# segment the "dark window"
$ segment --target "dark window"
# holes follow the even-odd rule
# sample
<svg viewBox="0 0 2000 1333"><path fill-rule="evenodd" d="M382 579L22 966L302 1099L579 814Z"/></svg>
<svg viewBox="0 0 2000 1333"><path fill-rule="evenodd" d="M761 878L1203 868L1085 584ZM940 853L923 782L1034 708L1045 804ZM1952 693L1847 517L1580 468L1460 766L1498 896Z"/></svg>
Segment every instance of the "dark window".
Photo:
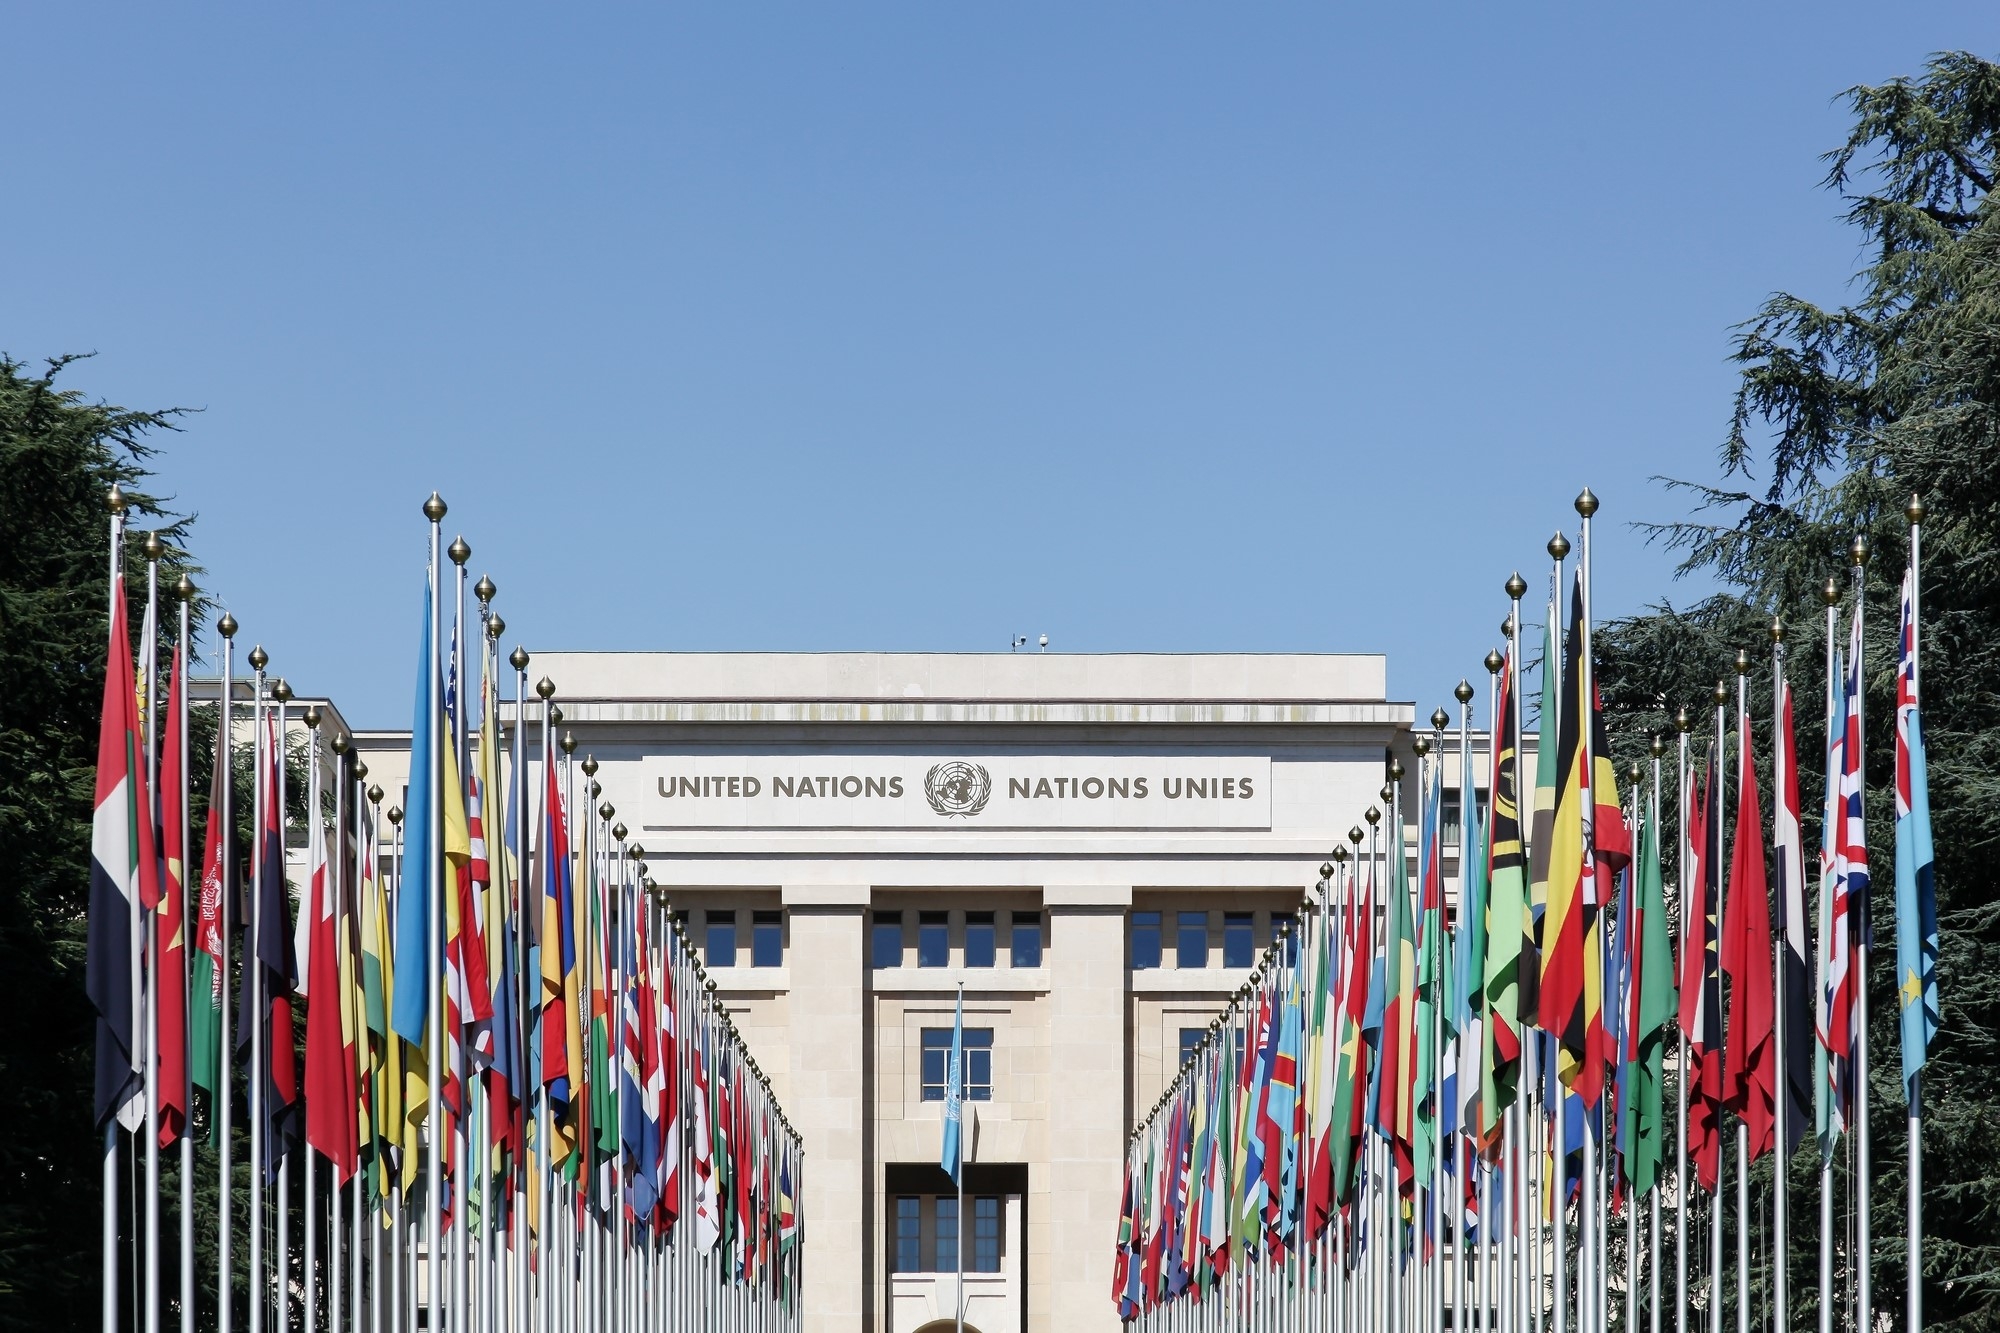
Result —
<svg viewBox="0 0 2000 1333"><path fill-rule="evenodd" d="M775 968L783 965L783 920L781 911L760 910L753 912L752 942L752 966L762 968Z"/></svg>
<svg viewBox="0 0 2000 1333"><path fill-rule="evenodd" d="M1202 968L1207 966L1208 954L1208 913L1183 911L1177 913L1176 948L1177 968Z"/></svg>
<svg viewBox="0 0 2000 1333"><path fill-rule="evenodd" d="M901 967L903 959L903 936L902 913L893 911L878 911L873 914L872 941L872 963L875 968Z"/></svg>
<svg viewBox="0 0 2000 1333"><path fill-rule="evenodd" d="M948 913L940 912L920 912L919 917L918 966L943 968L949 965Z"/></svg>
<svg viewBox="0 0 2000 1333"><path fill-rule="evenodd" d="M1001 1243L1001 1199L993 1196L977 1196L975 1200L974 1235L974 1253L971 1271L989 1273L1000 1272Z"/></svg>
<svg viewBox="0 0 2000 1333"><path fill-rule="evenodd" d="M968 1028L963 1030L964 1099L974 1101L988 1101L992 1099L991 1070L993 1028ZM927 1028L922 1030L921 1069L921 1099L925 1101L945 1101L947 1073L952 1036L951 1028Z"/></svg>
<svg viewBox="0 0 2000 1333"><path fill-rule="evenodd" d="M1282 953L1287 964L1296 964L1298 954L1300 926L1297 913L1272 913L1272 940L1274 945L1282 943ZM1288 927L1289 935L1280 934Z"/></svg>
<svg viewBox="0 0 2000 1333"><path fill-rule="evenodd" d="M934 1202L934 1218L935 1260L931 1271L942 1272L955 1272L958 1265L959 1237L958 1199L953 1196L938 1196Z"/></svg>
<svg viewBox="0 0 2000 1333"><path fill-rule="evenodd" d="M1157 911L1134 911L1131 915L1131 941L1132 969L1139 970L1159 968L1161 961L1161 914Z"/></svg>
<svg viewBox="0 0 2000 1333"><path fill-rule="evenodd" d="M1040 967L1042 963L1042 934L1040 913L1013 912L1010 917L1011 943L1011 962L1013 967L1020 968Z"/></svg>
<svg viewBox="0 0 2000 1333"><path fill-rule="evenodd" d="M1202 1042L1206 1034L1206 1029L1198 1027L1184 1027L1179 1030L1179 1064L1184 1065Z"/></svg>
<svg viewBox="0 0 2000 1333"><path fill-rule="evenodd" d="M1224 966L1230 968L1244 968L1252 965L1255 957L1254 928L1254 914L1247 912L1227 912L1224 919L1223 940Z"/></svg>
<svg viewBox="0 0 2000 1333"><path fill-rule="evenodd" d="M918 1272L922 1269L920 1247L921 1237L920 1198L913 1196L898 1196L895 1201L895 1239L894 1272Z"/></svg>
<svg viewBox="0 0 2000 1333"><path fill-rule="evenodd" d="M995 965L996 949L995 913L991 912L968 912L966 916L965 937L965 967L970 968L991 968Z"/></svg>
<svg viewBox="0 0 2000 1333"><path fill-rule="evenodd" d="M707 966L712 968L735 966L737 952L736 929L736 913L732 910L709 910L706 915L706 940Z"/></svg>

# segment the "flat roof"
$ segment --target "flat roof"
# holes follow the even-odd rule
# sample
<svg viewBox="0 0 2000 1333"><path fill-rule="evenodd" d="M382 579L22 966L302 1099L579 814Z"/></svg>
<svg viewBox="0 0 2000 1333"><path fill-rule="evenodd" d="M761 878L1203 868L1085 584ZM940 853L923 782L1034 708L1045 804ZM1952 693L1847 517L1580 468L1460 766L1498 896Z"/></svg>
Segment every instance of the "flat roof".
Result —
<svg viewBox="0 0 2000 1333"><path fill-rule="evenodd" d="M1380 654L1224 653L915 653L557 652L534 653L529 669L531 679L551 678L559 700L861 701L866 700L1148 702L1386 702L1386 657Z"/></svg>

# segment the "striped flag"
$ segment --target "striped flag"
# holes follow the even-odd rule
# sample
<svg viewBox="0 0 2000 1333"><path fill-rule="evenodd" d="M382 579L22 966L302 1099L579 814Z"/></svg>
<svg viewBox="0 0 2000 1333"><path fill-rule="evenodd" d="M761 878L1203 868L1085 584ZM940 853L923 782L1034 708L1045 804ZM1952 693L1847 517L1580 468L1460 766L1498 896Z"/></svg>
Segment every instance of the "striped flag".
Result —
<svg viewBox="0 0 2000 1333"><path fill-rule="evenodd" d="M207 812L203 864L194 943L191 1018L191 1070L194 1083L212 1100L219 1097L221 1084L221 1020L227 961L223 930L224 897L230 877L228 864L234 838L225 831L223 820L226 786L230 780L228 739L218 725ZM210 1115L210 1142L219 1144L222 1128L219 1116Z"/></svg>
<svg viewBox="0 0 2000 1333"><path fill-rule="evenodd" d="M159 768L161 841L163 856L160 903L154 919L154 955L159 974L155 992L157 999L159 1142L164 1148L178 1141L186 1126L188 1114L187 1018L188 1010L185 894L186 860L184 844L185 800L185 729L182 722L185 661L177 646L170 675Z"/></svg>
<svg viewBox="0 0 2000 1333"><path fill-rule="evenodd" d="M1780 990L1776 1001L1787 1037L1782 1082L1784 1140L1779 1146L1786 1161L1799 1148L1810 1122L1813 1090L1813 1043L1806 1037L1814 1022L1805 889L1805 863L1798 788L1798 766L1790 686L1781 676L1779 683L1778 724L1775 755L1774 862L1779 878L1777 900L1782 944Z"/></svg>
<svg viewBox="0 0 2000 1333"><path fill-rule="evenodd" d="M1927 765L1919 711L1917 666L1916 569L1907 570L1902 586L1897 691L1895 786L1895 843L1896 973L1903 1074L1906 1094L1914 1110L1918 1108L1917 1081L1940 1023L1936 969L1939 946L1928 797Z"/></svg>
<svg viewBox="0 0 2000 1333"><path fill-rule="evenodd" d="M86 991L96 1011L95 1122L100 1131L115 1118L128 1130L136 1130L144 1118L144 1094L139 1042L142 1020L140 905L145 898L157 899L157 862L140 736L132 652L128 639L122 574L113 580L106 670L95 785L86 974Z"/></svg>

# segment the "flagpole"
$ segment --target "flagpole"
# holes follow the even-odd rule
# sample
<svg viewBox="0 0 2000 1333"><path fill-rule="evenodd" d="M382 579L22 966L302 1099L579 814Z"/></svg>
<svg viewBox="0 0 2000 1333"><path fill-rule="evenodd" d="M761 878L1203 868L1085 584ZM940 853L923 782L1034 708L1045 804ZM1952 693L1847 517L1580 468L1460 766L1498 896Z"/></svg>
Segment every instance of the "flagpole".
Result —
<svg viewBox="0 0 2000 1333"><path fill-rule="evenodd" d="M1530 1333L1534 1319L1529 1300L1531 1218L1527 1166L1526 1132L1533 1120L1531 1109L1535 1086L1534 1045L1527 1016L1519 1010L1519 969L1538 962L1523 956L1517 966L1517 1037L1520 1049L1515 1098L1508 1110L1505 1152L1511 1155L1506 1180L1512 1236L1504 1267L1511 1286L1513 1333ZM1522 697L1521 600L1529 586L1516 570L1504 586L1511 602L1507 624L1509 689L1513 743L1515 747L1515 798L1518 824L1522 833L1522 873L1525 881L1529 873L1528 851L1532 827L1532 809L1522 818L1523 797L1522 766L1524 702ZM1531 911L1531 900L1524 900L1524 910Z"/></svg>
<svg viewBox="0 0 2000 1333"><path fill-rule="evenodd" d="M1868 1010L1868 957L1872 942L1872 908L1865 888L1859 907L1860 932L1856 946L1857 968L1853 983L1855 999L1855 1207L1858 1234L1857 1333L1872 1333L1871 1132L1869 1113ZM1856 534L1850 549L1854 590L1855 660L1849 667L1858 680L1862 677L1861 648L1864 644L1865 592L1864 575L1870 552L1866 535ZM1852 760L1862 803L1865 810L1865 753L1864 692L1856 689L1852 730L1858 744Z"/></svg>
<svg viewBox="0 0 2000 1333"><path fill-rule="evenodd" d="M1689 1202L1687 1186L1687 1131L1689 1048L1687 1032L1677 1023L1677 1124L1675 1149L1676 1291L1676 1330L1688 1329L1688 1246ZM1677 816L1676 883L1680 923L1678 959L1684 958L1691 945L1690 887L1688 881L1689 739L1691 720L1685 708L1678 709L1674 721L1678 737L1676 812Z"/></svg>
<svg viewBox="0 0 2000 1333"><path fill-rule="evenodd" d="M448 509L435 490L422 507L430 526L429 575L431 591L430 659L426 665L425 693L432 752L423 756L424 773L411 772L410 781L427 784L430 817L426 820L426 847L414 850L426 859L419 882L429 887L435 882L438 891L426 891L428 916L424 967L427 973L428 1011L425 1018L427 1187L425 1192L427 1329L434 1333L443 1329L441 1204L443 1184L439 1100L443 1035L442 1002L442 833L441 772L436 751L443 739L440 726L440 681L436 658L441 642L441 613L440 524Z"/></svg>
<svg viewBox="0 0 2000 1333"><path fill-rule="evenodd" d="M281 1135L271 1147L277 1153L276 1206L276 1238L277 1319L282 1330L291 1330L291 1309L289 1283L290 1240L289 1179L290 1158ZM288 844L286 805L286 740L289 700L294 696L287 682L281 677L272 685L272 695L277 704L273 762L276 786L275 817L278 823L280 920L274 928L282 934L285 923L281 914L287 886L284 850ZM274 1024L268 1033L273 1053L279 1040L291 1045L295 1034L289 1024L281 1033ZM281 978L280 985L291 986L295 978ZM295 1103L300 1093L296 1084L293 1089ZM267 925L260 920L260 931ZM309 1162L310 1149L304 1151Z"/></svg>
<svg viewBox="0 0 2000 1333"><path fill-rule="evenodd" d="M118 1122L115 1114L106 1118L102 1144L100 1259L101 1263L101 1333L117 1333L120 1287L118 1271ZM114 482L105 497L109 516L107 598L107 624L114 627L120 613L120 559L122 550L126 503L119 487ZM108 627L107 638L116 631Z"/></svg>
<svg viewBox="0 0 2000 1333"><path fill-rule="evenodd" d="M1923 1325L1922 1270L1922 1143L1921 1068L1910 1072L1907 1082L1907 1153L1906 1326L1909 1333L1920 1333ZM1910 683L1912 699L1920 703L1920 531L1925 512L1921 498L1913 493L1905 511L1910 527L1909 585L1910 589ZM1924 1004L1921 993L1915 1003Z"/></svg>
<svg viewBox="0 0 2000 1333"><path fill-rule="evenodd" d="M248 1047L247 1077L250 1105L250 1158L251 1196L249 1213L250 1247L249 1263L250 1333L262 1333L270 1295L264 1288L265 1177L268 1153L264 1132L266 1018L263 968L257 960L256 946L261 928L264 861L261 843L266 800L264 765L269 755L264 723L268 654L257 644L249 656L255 674L253 698L253 814L252 892L249 898L241 984L251 992L252 1031Z"/></svg>
<svg viewBox="0 0 2000 1333"><path fill-rule="evenodd" d="M1834 1248L1835 1145L1838 1135L1829 1134L1814 1145L1820 1158L1819 1333L1832 1333L1834 1306L1833 1252ZM1843 817L1838 790L1842 776L1828 767L1823 810L1820 917L1821 939L1817 954L1823 970L1816 992L1815 1019L1824 1019L1828 1003L1824 970L1829 957L1831 898L1835 892L1834 869L1829 865L1830 849L1835 846L1837 820ZM1826 753L1832 753L1835 690L1842 688L1835 667L1837 606L1842 596L1837 581L1829 576L1822 593L1825 606L1825 697L1823 704L1827 733ZM1831 1059L1823 1044L1828 1030L1814 1034L1820 1048L1821 1077L1816 1079L1815 1101L1831 1103L1834 1094L1824 1073L1831 1068Z"/></svg>
<svg viewBox="0 0 2000 1333"><path fill-rule="evenodd" d="M1601 1096L1596 1107L1582 1106L1584 1139L1579 1212L1582 1226L1578 1262L1578 1333L1600 1333L1605 1293L1599 1268L1601 1238L1605 1228L1599 1164L1599 1151L1604 1103ZM1573 503L1580 520L1578 569L1582 609L1580 667L1582 678L1577 687L1581 763L1588 797L1581 812L1593 845L1584 849L1586 865L1595 865L1594 809L1597 798L1594 762L1595 701L1591 635L1591 518L1600 506L1596 497L1586 486ZM1584 947L1599 950L1598 973L1601 979L1603 931L1599 924L1594 943L1587 937ZM1594 900L1597 891L1593 883L1584 889ZM1603 904L1594 904L1598 918L1603 914Z"/></svg>
<svg viewBox="0 0 2000 1333"><path fill-rule="evenodd" d="M216 1070L216 1090L210 1112L218 1145L217 1204L218 1255L216 1296L218 1333L231 1333L233 1318L233 1208L229 1206L233 1193L233 1131L232 1120L233 1060L228 975L231 900L235 897L231 863L235 840L233 816L233 639L238 624L226 610L217 624L223 651L216 760L223 773L216 785L221 793L219 856L218 930L221 945L216 993L219 997L219 1048Z"/></svg>
<svg viewBox="0 0 2000 1333"><path fill-rule="evenodd" d="M1552 1177L1549 1184L1552 1200L1549 1209L1552 1238L1551 1265L1554 1286L1551 1315L1552 1333L1570 1333L1567 1218L1566 1102L1559 1081L1550 1107L1545 1107L1553 1125ZM1557 661L1552 669L1558 700L1562 691L1558 600L1563 560L1571 549L1567 540L1559 530L1547 545L1554 562L1549 601L1549 640ZM1540 724L1545 728L1557 719L1543 717Z"/></svg>
<svg viewBox="0 0 2000 1333"><path fill-rule="evenodd" d="M1718 680L1714 688L1714 732L1710 779L1717 796L1708 813L1717 826L1711 831L1715 849L1712 867L1705 866L1704 874L1714 873L1717 885L1715 920L1719 929L1725 918L1727 876L1721 870L1723 844L1726 840L1726 830L1722 825L1722 811L1726 806L1726 793L1721 775L1726 743L1725 717L1728 695L1725 681ZM1708 1307L1709 1333L1720 1333L1722 1313L1723 1273L1723 1191L1727 1154L1717 1145L1717 1177L1711 1207L1710 1259L1711 1267ZM1719 1140L1722 1128L1719 1114L1715 1130ZM1718 971L1717 997L1720 1004L1720 980Z"/></svg>
<svg viewBox="0 0 2000 1333"><path fill-rule="evenodd" d="M1781 899L1787 930L1775 939L1772 958L1774 1007L1774 1052L1777 1083L1775 1102L1772 1220L1772 1297L1775 1329L1782 1333L1789 1329L1788 1252L1788 1107L1791 1099L1787 1055L1787 990L1784 961L1789 933L1792 869L1780 854L1782 877ZM1785 654L1782 622L1774 615L1770 629L1772 646L1774 763L1773 776L1774 827L1782 825L1787 794L1785 785L1786 763L1796 764L1793 737L1786 730L1783 695Z"/></svg>
<svg viewBox="0 0 2000 1333"><path fill-rule="evenodd" d="M309 1140L303 1148L303 1206L301 1211L303 1234L303 1280L304 1328L310 1333L317 1328L318 1294L315 1276L317 1243L314 1152ZM307 804L308 838L319 829L321 796L319 736L318 727L321 716L317 708L309 705L304 717L308 730L308 793ZM310 991L311 950L316 943L317 914L321 910L313 880L315 869L309 857L298 916L305 923L308 957L298 963ZM308 1005L328 1002L324 995L316 1000L308 993ZM309 1041L312 1024L308 1023Z"/></svg>
<svg viewBox="0 0 2000 1333"><path fill-rule="evenodd" d="M470 1329L467 1262L470 1201L476 1176L467 1133L467 1123L472 1123L478 1098L477 1080L470 1076L470 1062L455 1032L445 1048L455 1052L453 1075L461 1080L461 1113L453 1118L452 1133L455 1167L451 1261L453 1320L458 1333ZM466 692L465 595L467 585L466 564L472 550L460 535L447 550L456 568L455 611L451 662L454 712L451 738L461 801L467 773L469 705ZM465 935L472 929L472 922L461 920L459 946L463 951ZM446 891L456 892L455 876ZM461 960L460 973L463 987L464 965ZM468 1015L459 1014L461 1026Z"/></svg>
<svg viewBox="0 0 2000 1333"><path fill-rule="evenodd" d="M160 1333L159 1170L160 1054L158 975L161 963L155 919L161 904L144 905L141 945L144 959L144 1067L145 1071L144 1168L144 1257L143 1322L146 1333ZM142 727L144 738L148 807L138 815L157 828L159 820L157 670L157 621L158 565L164 549L157 532L148 532L144 544L147 566L147 610L144 622L145 642L140 649L145 665Z"/></svg>
<svg viewBox="0 0 2000 1333"><path fill-rule="evenodd" d="M1650 1197L1648 1274L1649 1282L1649 1333L1661 1333L1661 1243L1662 1209L1661 1202L1662 1184L1656 1163ZM1651 741L1652 785L1649 816L1653 832L1654 856L1658 856L1662 806L1661 796L1662 762L1665 746L1663 736L1656 732ZM1781 1327L1776 1333L1789 1333ZM1626 1333L1636 1333L1631 1328Z"/></svg>
<svg viewBox="0 0 2000 1333"><path fill-rule="evenodd" d="M1749 1289L1750 1271L1749 1137L1747 1119L1740 1113L1737 1118L1736 1144L1739 1167L1736 1194L1737 1220L1737 1303L1736 1320L1738 1333L1750 1333ZM1746 679L1750 661L1746 650L1739 650L1735 662L1737 680L1736 697L1736 730L1738 745L1737 783L1739 796L1747 782L1752 761L1748 731ZM1766 904L1753 904L1745 911L1769 911ZM1739 983L1732 980L1732 999ZM1760 847L1753 854L1763 855ZM1744 960L1747 965L1755 960Z"/></svg>
<svg viewBox="0 0 2000 1333"><path fill-rule="evenodd" d="M187 982L189 974L183 969L181 1052L183 1114L180 1139L179 1188L179 1256L178 1279L182 1333L194 1333L193 1163L193 1091ZM187 670L189 630L189 603L196 589L186 574L181 574L174 588L180 608L176 656L176 682L179 687L179 707L168 725L178 728L177 763L172 779L177 785L181 859L179 904L182 916L178 924L184 959L194 936L188 889L190 860L187 731Z"/></svg>

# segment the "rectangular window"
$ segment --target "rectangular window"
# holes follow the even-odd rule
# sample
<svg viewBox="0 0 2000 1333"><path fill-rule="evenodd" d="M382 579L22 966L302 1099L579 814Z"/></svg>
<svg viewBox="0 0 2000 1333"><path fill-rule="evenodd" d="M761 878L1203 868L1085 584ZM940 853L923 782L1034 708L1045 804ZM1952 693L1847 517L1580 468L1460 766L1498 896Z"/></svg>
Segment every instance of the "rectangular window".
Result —
<svg viewBox="0 0 2000 1333"><path fill-rule="evenodd" d="M1208 957L1208 913L1183 911L1177 913L1176 946L1177 968L1206 968Z"/></svg>
<svg viewBox="0 0 2000 1333"><path fill-rule="evenodd" d="M935 1261L931 1271L942 1272L955 1272L958 1266L959 1236L958 1199L954 1196L937 1196L934 1201L934 1229Z"/></svg>
<svg viewBox="0 0 2000 1333"><path fill-rule="evenodd" d="M1042 966L1042 930L1040 913L1013 912L1010 917L1011 945L1011 965L1017 968L1036 968Z"/></svg>
<svg viewBox="0 0 2000 1333"><path fill-rule="evenodd" d="M1249 912L1227 912L1224 919L1223 942L1224 966L1232 969L1252 967L1255 957L1254 928L1254 914Z"/></svg>
<svg viewBox="0 0 2000 1333"><path fill-rule="evenodd" d="M940 911L928 911L919 913L918 966L928 968L940 968L949 966L948 913Z"/></svg>
<svg viewBox="0 0 2000 1333"><path fill-rule="evenodd" d="M995 1196L979 1196L975 1198L974 1237L974 1253L971 1271L986 1273L1000 1272L1001 1244L1001 1200Z"/></svg>
<svg viewBox="0 0 2000 1333"><path fill-rule="evenodd" d="M920 1198L913 1196L898 1196L895 1200L895 1228L894 1271L906 1273L922 1271L920 1250L921 1234Z"/></svg>
<svg viewBox="0 0 2000 1333"><path fill-rule="evenodd" d="M736 932L736 913L732 910L709 910L706 914L706 944L707 966L711 968L735 966L737 953Z"/></svg>
<svg viewBox="0 0 2000 1333"><path fill-rule="evenodd" d="M762 968L775 968L783 965L783 917L781 911L761 910L753 912L752 941L752 966Z"/></svg>
<svg viewBox="0 0 2000 1333"><path fill-rule="evenodd" d="M991 968L995 966L996 954L996 936L995 913L989 912L966 912L965 941L965 967L970 968Z"/></svg>
<svg viewBox="0 0 2000 1333"><path fill-rule="evenodd" d="M1297 913L1272 913L1271 924L1273 945L1283 942L1281 951L1287 964L1296 964L1298 953L1300 925ZM1283 933L1289 928L1289 934Z"/></svg>
<svg viewBox="0 0 2000 1333"><path fill-rule="evenodd" d="M1161 913L1157 911L1133 911L1131 915L1131 965L1134 971L1158 968L1161 964Z"/></svg>
<svg viewBox="0 0 2000 1333"><path fill-rule="evenodd" d="M991 1069L993 1029L966 1027L963 1032L964 1098L973 1101L988 1101L992 1100ZM921 1099L925 1101L945 1101L947 1073L952 1036L952 1028L924 1028L921 1035Z"/></svg>
<svg viewBox="0 0 2000 1333"><path fill-rule="evenodd" d="M873 968L895 968L903 965L903 936L902 913L894 911L876 911L873 915L871 950Z"/></svg>
<svg viewBox="0 0 2000 1333"><path fill-rule="evenodd" d="M1200 1045L1206 1034L1206 1029L1198 1027L1184 1027L1179 1029L1179 1050L1178 1065L1185 1065L1189 1058Z"/></svg>

